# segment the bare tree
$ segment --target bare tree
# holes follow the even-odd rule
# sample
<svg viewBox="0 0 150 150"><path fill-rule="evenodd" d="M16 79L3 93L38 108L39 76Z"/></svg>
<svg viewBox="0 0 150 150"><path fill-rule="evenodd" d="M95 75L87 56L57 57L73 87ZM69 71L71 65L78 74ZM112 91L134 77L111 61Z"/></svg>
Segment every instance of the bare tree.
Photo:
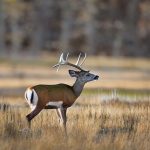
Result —
<svg viewBox="0 0 150 150"><path fill-rule="evenodd" d="M71 3L67 2L69 1L64 1L62 7L62 26L61 39L60 37L61 43L61 48L64 49L69 50L70 48L70 43L69 43L71 38L72 28L74 19L73 16L73 12L72 8Z"/></svg>
<svg viewBox="0 0 150 150"><path fill-rule="evenodd" d="M126 10L127 14L126 19L126 23L125 23L126 25L125 38L127 42L127 47L126 47L128 50L128 55L135 55L139 52L136 52L139 46L138 47L139 43L138 33L137 30L137 26L139 18L140 12L139 8L139 4L140 0L132 0L127 3L127 8Z"/></svg>
<svg viewBox="0 0 150 150"><path fill-rule="evenodd" d="M3 55L5 50L4 43L4 15L5 15L4 11L4 7L3 0L0 0L0 54Z"/></svg>
<svg viewBox="0 0 150 150"><path fill-rule="evenodd" d="M94 5L94 1L88 0L86 0L86 12L84 13L88 13L85 15L87 15L87 19L85 23L85 27L86 41L88 54L89 53L95 54L97 51L96 47L97 43L96 44L96 39L97 35L96 37L95 21L94 15L96 10Z"/></svg>

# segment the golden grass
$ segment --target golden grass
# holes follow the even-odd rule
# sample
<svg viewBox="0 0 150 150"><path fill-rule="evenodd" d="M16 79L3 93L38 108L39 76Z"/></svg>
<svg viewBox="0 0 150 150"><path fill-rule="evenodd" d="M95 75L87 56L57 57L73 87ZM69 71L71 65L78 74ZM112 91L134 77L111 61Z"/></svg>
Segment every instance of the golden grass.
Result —
<svg viewBox="0 0 150 150"><path fill-rule="evenodd" d="M41 149L48 150L57 150L61 149L70 150L78 150L82 149L93 150L108 150L112 149L127 150L131 150L138 149L147 150L150 146L149 140L150 138L150 122L149 118L150 112L150 102L122 102L119 100L113 100L104 102L100 101L98 96L94 97L85 96L83 101L87 103L80 102L82 98L78 101L78 105L75 104L72 108L69 108L67 113L68 119L67 127L68 131L68 141L64 136L63 130L59 125L57 116L55 110L43 110L32 122L32 129L28 131L26 122L25 117L29 112L29 108L24 104L22 98L18 98L18 102L20 101L22 107L13 107L18 105L13 105L11 97L7 102L8 107L3 108L5 107L1 100L0 119L0 140L1 150L11 150L13 149L18 150L22 149L41 150Z"/></svg>
<svg viewBox="0 0 150 150"><path fill-rule="evenodd" d="M20 58L17 60L1 60L0 66L1 70L0 77L0 93L5 91L6 95L10 92L13 96L6 96L1 93L0 98L0 150L18 150L22 149L33 150L57 150L61 149L70 150L118 150L148 150L150 146L150 121L149 117L150 113L150 98L148 93L150 89L150 79L149 75L150 69L150 60L146 59L115 58L109 57L89 57L86 61L86 67L93 70L100 75L101 80L89 83L85 86L88 88L93 88L93 90L85 92L76 102L73 107L69 108L67 113L68 119L67 127L68 131L68 141L64 136L63 130L59 125L57 116L55 110L43 110L32 122L32 126L31 130L27 129L25 117L30 111L23 98L23 92L27 86L38 84L54 84L62 82L71 85L75 79L71 79L67 73L67 67L63 67L58 73L50 67L57 62L56 56L43 56L40 58ZM111 93L99 92L104 89L111 89L122 88L127 90L132 89L123 99L120 95L115 95L115 91ZM142 94L137 95L131 92L133 89L147 91ZM18 97L14 89L19 90L22 88L20 94L22 97ZM70 59L74 61L76 59Z"/></svg>

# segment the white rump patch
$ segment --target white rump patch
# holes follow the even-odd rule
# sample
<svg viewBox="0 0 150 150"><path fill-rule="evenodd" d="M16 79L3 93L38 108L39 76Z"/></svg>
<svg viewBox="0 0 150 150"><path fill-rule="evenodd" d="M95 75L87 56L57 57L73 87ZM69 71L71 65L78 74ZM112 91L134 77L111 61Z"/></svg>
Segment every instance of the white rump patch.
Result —
<svg viewBox="0 0 150 150"><path fill-rule="evenodd" d="M37 104L38 100L38 96L35 90L33 89L28 88L25 93L25 98L31 109L32 110L34 110ZM32 95L32 91L33 93L33 98ZM31 101L31 97L32 99L32 104Z"/></svg>
<svg viewBox="0 0 150 150"><path fill-rule="evenodd" d="M63 103L62 101L59 101L55 102L49 102L48 101L47 106L50 106L61 107Z"/></svg>

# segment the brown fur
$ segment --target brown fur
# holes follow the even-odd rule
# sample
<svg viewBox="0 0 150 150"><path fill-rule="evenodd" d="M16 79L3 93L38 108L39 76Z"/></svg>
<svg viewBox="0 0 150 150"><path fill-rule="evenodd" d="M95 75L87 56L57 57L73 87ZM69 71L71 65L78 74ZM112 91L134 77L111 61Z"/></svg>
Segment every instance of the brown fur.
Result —
<svg viewBox="0 0 150 150"><path fill-rule="evenodd" d="M35 90L38 96L38 102L37 106L42 108L45 107L48 102L52 102L63 101L63 107L69 107L74 103L77 98L77 96L75 96L73 89L71 86L64 84L58 84L54 85L38 85L31 87L30 88Z"/></svg>

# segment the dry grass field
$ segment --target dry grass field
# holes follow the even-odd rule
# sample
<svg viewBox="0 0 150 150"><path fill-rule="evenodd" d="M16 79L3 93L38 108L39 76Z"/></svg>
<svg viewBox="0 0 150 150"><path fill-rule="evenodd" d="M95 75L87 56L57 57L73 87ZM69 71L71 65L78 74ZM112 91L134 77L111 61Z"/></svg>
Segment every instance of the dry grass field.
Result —
<svg viewBox="0 0 150 150"><path fill-rule="evenodd" d="M67 127L68 131L68 139L65 138L62 128L59 125L57 116L55 110L44 110L33 120L31 129L27 129L27 124L25 117L30 111L23 97L25 88L30 85L42 83L51 84L62 82L72 84L74 80L69 77L66 67L62 68L59 73L50 67L58 61L54 57L48 58L45 59L41 58L36 59L26 58L6 61L5 59L0 60L0 69L1 67L0 77L0 150L42 150L64 150L127 150L148 150L150 146L150 78L150 60L138 59L130 59L118 58L118 59L103 57L91 58L93 57L88 58L85 67L99 74L101 78L98 82L92 82L87 84L84 91L80 97L72 107L68 109L67 115L68 117Z"/></svg>
<svg viewBox="0 0 150 150"><path fill-rule="evenodd" d="M40 149L49 150L57 150L62 149L71 150L69 149L78 150L82 149L107 150L117 150L115 149L124 150L148 150L150 146L150 121L149 117L150 113L150 102L122 102L116 99L106 102L100 102L98 96L94 97L91 96L89 100L88 97L84 97L83 101L86 101L85 105L79 102L69 109L68 114L68 122L67 126L68 130L68 141L64 136L62 129L59 125L58 120L56 114L54 110L45 110L38 115L33 121L31 130L27 129L25 118L25 116L29 111L28 107L22 106L12 105L7 102L7 106L1 103L0 116L0 140L1 150L18 150L25 149L42 150ZM81 97L80 101L83 99ZM88 100L90 102L87 104ZM20 102L22 98L19 100Z"/></svg>

